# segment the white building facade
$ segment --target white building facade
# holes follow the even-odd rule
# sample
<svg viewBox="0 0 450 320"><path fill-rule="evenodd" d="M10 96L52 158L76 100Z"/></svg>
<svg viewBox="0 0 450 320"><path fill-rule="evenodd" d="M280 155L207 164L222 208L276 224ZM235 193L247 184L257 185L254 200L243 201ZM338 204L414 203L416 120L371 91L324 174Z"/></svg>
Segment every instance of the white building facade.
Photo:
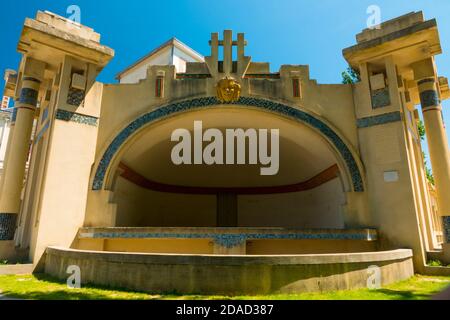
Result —
<svg viewBox="0 0 450 320"><path fill-rule="evenodd" d="M134 84L139 82L139 81L147 78L147 70L150 66L157 65L174 65L177 73L182 73L186 72L186 64L189 62L204 62L204 57L200 54L177 39L176 38L172 38L155 49L132 65L128 67L117 75L116 78L122 84Z"/></svg>

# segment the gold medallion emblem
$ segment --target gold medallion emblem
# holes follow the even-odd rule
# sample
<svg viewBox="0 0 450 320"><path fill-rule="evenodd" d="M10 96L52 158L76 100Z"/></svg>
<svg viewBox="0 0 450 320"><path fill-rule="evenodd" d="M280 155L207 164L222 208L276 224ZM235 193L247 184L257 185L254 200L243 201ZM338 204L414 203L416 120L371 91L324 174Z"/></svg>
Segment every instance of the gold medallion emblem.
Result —
<svg viewBox="0 0 450 320"><path fill-rule="evenodd" d="M232 78L227 77L223 79L222 79L218 82L216 87L217 89L217 98L223 103L229 103L238 101L240 97L241 91L241 87L239 83L235 80Z"/></svg>

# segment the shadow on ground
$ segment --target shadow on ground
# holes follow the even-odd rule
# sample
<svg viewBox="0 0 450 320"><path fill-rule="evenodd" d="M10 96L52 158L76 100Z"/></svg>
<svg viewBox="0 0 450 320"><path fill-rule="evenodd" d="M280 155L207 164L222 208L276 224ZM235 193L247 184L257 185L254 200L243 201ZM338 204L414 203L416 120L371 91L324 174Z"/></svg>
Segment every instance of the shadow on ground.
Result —
<svg viewBox="0 0 450 320"><path fill-rule="evenodd" d="M239 297L205 296L195 294L187 295L182 295L172 292L164 294L152 294L138 291L132 292L124 288L111 287L88 284L83 285L81 289L67 289L65 282L53 277L43 274L35 274L34 277L44 284L45 289L31 288L25 292L11 291L6 290L0 293L0 300L13 300L17 299L36 300L102 300L125 299L153 300L168 299L184 300L187 299L191 300L218 299L240 299L249 297ZM389 289L385 288L383 289L374 290L372 298L369 296L365 297L369 299L396 300L426 300L431 299L441 291L435 290L423 291L407 288ZM348 299L365 299L364 295L360 296L349 293ZM310 299L314 299L314 294L311 297L299 295L298 299L302 300L302 298ZM342 296L338 296L337 299L342 299ZM277 299L277 294L272 298ZM333 299L333 295L327 298ZM129 294L129 296L124 296L124 294ZM286 299L286 297L281 297L281 299Z"/></svg>
<svg viewBox="0 0 450 320"><path fill-rule="evenodd" d="M397 290L383 289L379 289L375 292L380 293L386 295L388 298L398 300L426 300L431 299L434 294L439 292L440 291L436 291L429 294L419 294L419 293L407 290Z"/></svg>

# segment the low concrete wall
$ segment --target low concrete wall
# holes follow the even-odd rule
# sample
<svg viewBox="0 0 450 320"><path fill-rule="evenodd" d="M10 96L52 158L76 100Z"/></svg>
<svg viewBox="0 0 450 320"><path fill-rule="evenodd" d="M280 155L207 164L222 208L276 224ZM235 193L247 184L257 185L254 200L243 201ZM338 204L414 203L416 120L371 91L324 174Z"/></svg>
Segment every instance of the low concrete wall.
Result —
<svg viewBox="0 0 450 320"><path fill-rule="evenodd" d="M0 241L0 260L7 260L9 264L10 263L14 263L28 261L28 250L21 249L17 249L15 246L15 242L13 241Z"/></svg>
<svg viewBox="0 0 450 320"><path fill-rule="evenodd" d="M11 260L16 259L16 257L15 246L14 241L0 241L0 260Z"/></svg>
<svg viewBox="0 0 450 320"><path fill-rule="evenodd" d="M368 276L368 267L374 265L380 266L382 286L413 276L412 251L407 249L382 252L284 256L238 256L158 254L100 252L51 247L46 249L45 272L61 279L67 279L67 266L76 265L80 267L82 283L106 285L158 293L176 292L186 294L190 293L213 294L260 294L342 290L366 287Z"/></svg>
<svg viewBox="0 0 450 320"><path fill-rule="evenodd" d="M450 267L440 266L426 266L425 265L423 274L425 275L436 276L450 276Z"/></svg>

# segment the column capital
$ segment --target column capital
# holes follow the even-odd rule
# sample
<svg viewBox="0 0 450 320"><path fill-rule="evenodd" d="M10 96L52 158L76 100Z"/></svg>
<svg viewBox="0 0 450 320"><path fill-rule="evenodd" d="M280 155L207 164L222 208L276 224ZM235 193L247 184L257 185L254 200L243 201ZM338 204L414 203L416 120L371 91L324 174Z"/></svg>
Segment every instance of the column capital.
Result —
<svg viewBox="0 0 450 320"><path fill-rule="evenodd" d="M47 65L44 61L37 60L28 56L25 56L24 58L23 75L22 79L23 81L27 81L27 80L39 82L39 83L43 81L44 73Z"/></svg>
<svg viewBox="0 0 450 320"><path fill-rule="evenodd" d="M435 77L430 77L426 78L423 78L417 82L418 88L422 109L424 112L431 109L436 109L441 110L441 106L436 79Z"/></svg>
<svg viewBox="0 0 450 320"><path fill-rule="evenodd" d="M434 60L433 58L428 58L423 60L421 60L413 63L409 66L412 68L414 75L414 80L418 81L429 78L436 78L436 74Z"/></svg>

